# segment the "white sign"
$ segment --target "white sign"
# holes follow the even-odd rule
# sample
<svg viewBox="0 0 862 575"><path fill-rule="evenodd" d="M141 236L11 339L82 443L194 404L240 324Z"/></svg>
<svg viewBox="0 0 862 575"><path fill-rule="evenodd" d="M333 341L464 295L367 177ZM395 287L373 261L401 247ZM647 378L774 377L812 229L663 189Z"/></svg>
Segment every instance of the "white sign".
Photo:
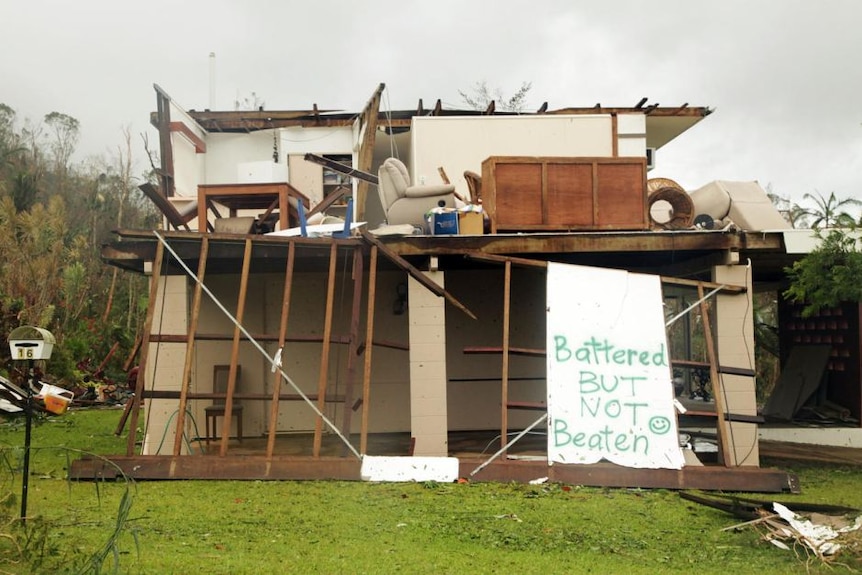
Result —
<svg viewBox="0 0 862 575"><path fill-rule="evenodd" d="M588 464L604 459L627 467L680 469L684 462L678 438L659 277L615 270L549 263L547 278L548 462Z"/></svg>

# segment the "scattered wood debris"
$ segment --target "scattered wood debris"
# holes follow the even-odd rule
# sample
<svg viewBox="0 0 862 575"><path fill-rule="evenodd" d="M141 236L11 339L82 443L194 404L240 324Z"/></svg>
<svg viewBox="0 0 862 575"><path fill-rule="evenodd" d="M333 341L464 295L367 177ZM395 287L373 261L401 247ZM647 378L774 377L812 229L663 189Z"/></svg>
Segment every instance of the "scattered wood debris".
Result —
<svg viewBox="0 0 862 575"><path fill-rule="evenodd" d="M813 504L798 502L788 503L774 502L723 495L704 495L680 492L682 498L727 512L746 521L722 529L723 531L753 528L766 540L780 549L797 552L803 549L806 561L814 557L825 563L832 562L841 549L848 547L855 553L859 553L862 539L858 531L862 525L862 515L857 509L841 506Z"/></svg>

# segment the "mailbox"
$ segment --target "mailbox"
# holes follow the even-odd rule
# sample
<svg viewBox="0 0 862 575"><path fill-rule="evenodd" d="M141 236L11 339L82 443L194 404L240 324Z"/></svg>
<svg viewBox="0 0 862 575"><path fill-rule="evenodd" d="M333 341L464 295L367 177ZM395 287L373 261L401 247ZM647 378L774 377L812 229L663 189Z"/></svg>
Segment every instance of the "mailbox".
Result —
<svg viewBox="0 0 862 575"><path fill-rule="evenodd" d="M13 330L8 337L11 355L12 360L45 360L50 359L55 342L55 338L51 332L42 328L31 326L22 326Z"/></svg>

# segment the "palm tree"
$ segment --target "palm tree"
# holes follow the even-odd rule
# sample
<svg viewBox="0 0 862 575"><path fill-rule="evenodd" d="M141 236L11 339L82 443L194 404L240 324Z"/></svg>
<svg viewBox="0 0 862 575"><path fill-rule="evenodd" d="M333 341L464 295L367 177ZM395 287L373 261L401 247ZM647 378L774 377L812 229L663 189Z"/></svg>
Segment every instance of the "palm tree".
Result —
<svg viewBox="0 0 862 575"><path fill-rule="evenodd" d="M862 205L862 201L852 198L846 198L839 200L833 191L825 198L821 193L817 192L814 194L806 193L803 197L803 199L812 201L816 204L814 209L803 209L804 215L812 217L811 227L816 229L821 227L828 228L842 226L852 227L855 223L855 219L847 212L842 209L848 206L858 206Z"/></svg>

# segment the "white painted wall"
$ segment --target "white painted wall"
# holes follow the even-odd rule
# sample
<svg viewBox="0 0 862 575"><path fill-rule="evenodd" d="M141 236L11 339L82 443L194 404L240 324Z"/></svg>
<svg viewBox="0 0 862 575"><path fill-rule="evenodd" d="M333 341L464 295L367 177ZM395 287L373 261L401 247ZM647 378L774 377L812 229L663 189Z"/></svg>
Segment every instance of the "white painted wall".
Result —
<svg viewBox="0 0 862 575"><path fill-rule="evenodd" d="M198 154L193 143L184 135L175 130L171 135L175 181L175 197L197 198L197 185L203 180L206 154ZM171 100L169 110L171 122L180 122L184 124L203 141L207 142L207 136L205 132L186 111Z"/></svg>
<svg viewBox="0 0 862 575"><path fill-rule="evenodd" d="M622 114L617 116L618 156L623 157L642 157L646 155L646 117L642 114Z"/></svg>
<svg viewBox="0 0 862 575"><path fill-rule="evenodd" d="M207 138L207 152L205 156L205 177L201 184L228 184L239 183L238 177L240 165L261 162L272 162L273 156L273 130L263 130L246 134L226 133L210 133Z"/></svg>
<svg viewBox="0 0 862 575"><path fill-rule="evenodd" d="M534 115L525 116L417 117L412 121L412 161L410 165L414 183L421 183L423 179L429 184L441 183L437 168L442 166L457 190L467 196L467 187L463 177L465 169L481 173L481 163L490 156L578 156L611 157L613 152L612 121L610 115Z"/></svg>
<svg viewBox="0 0 862 575"><path fill-rule="evenodd" d="M353 154L353 129L349 126L344 127L288 127L280 130L281 154L302 154L310 152L317 154Z"/></svg>

